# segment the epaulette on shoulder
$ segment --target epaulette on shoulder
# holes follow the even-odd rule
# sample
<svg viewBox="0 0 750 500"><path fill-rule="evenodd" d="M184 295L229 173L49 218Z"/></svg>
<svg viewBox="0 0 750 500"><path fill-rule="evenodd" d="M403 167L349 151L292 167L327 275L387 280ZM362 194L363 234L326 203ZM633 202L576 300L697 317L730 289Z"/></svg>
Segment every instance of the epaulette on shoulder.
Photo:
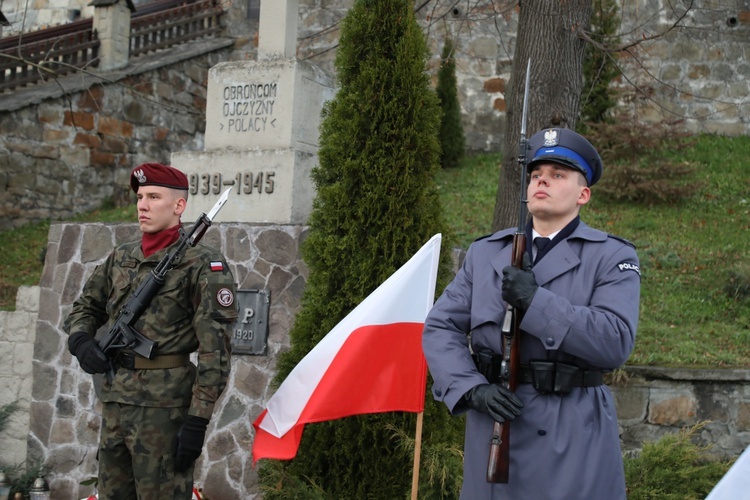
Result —
<svg viewBox="0 0 750 500"><path fill-rule="evenodd" d="M209 255L211 258L215 258L217 256L221 258L221 254L219 250L212 246L200 240L193 248L199 250L201 254Z"/></svg>
<svg viewBox="0 0 750 500"><path fill-rule="evenodd" d="M495 233L490 233L475 239L474 242L477 242L482 240L488 238L493 234Z"/></svg>
<svg viewBox="0 0 750 500"><path fill-rule="evenodd" d="M136 240L134 241L130 241L120 244L115 247L115 251L117 251L129 253L141 245L141 240Z"/></svg>
<svg viewBox="0 0 750 500"><path fill-rule="evenodd" d="M635 249L636 249L636 246L631 242L625 239L618 236L607 233L608 237L615 239Z"/></svg>

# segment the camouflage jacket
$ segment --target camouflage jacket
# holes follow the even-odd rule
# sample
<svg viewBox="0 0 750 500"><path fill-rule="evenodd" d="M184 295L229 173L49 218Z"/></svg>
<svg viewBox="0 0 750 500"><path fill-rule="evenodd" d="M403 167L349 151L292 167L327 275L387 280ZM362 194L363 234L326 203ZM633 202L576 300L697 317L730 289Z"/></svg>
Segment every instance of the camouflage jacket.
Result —
<svg viewBox="0 0 750 500"><path fill-rule="evenodd" d="M115 402L148 407L190 407L189 414L210 419L215 403L225 387L230 372L230 330L237 317L236 289L231 271L220 252L208 246L199 244L188 249L179 263L166 274L166 281L134 326L141 333L158 344L156 355L191 353L197 351L197 367L191 363L184 367L165 369L131 370L118 367L111 385L104 377L100 393L101 402ZM116 318L123 305L169 250L174 248L177 243L144 259L139 240L119 246L93 272L65 322L64 329L69 335L82 331L94 336L101 327Z"/></svg>

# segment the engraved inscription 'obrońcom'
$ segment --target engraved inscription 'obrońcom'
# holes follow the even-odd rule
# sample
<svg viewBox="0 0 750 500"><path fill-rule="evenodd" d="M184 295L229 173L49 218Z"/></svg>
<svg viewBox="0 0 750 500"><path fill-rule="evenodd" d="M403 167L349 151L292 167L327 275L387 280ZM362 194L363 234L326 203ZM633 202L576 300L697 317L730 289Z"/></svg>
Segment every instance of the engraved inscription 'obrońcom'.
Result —
<svg viewBox="0 0 750 500"><path fill-rule="evenodd" d="M271 83L262 83L227 85L223 90L222 116L227 121L219 123L220 130L224 130L228 133L237 132L263 132L270 128L276 128L276 120L274 116L274 106L278 93L278 85L275 81Z"/></svg>

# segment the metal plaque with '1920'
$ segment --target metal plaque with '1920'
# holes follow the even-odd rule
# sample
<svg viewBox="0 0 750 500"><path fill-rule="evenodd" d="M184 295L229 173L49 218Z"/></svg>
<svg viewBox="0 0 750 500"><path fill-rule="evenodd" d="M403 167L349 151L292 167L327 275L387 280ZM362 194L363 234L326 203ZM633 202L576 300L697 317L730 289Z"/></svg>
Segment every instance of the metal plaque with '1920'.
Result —
<svg viewBox="0 0 750 500"><path fill-rule="evenodd" d="M233 354L267 355L267 345L270 303L270 290L240 289L237 293L238 307L238 318L234 326L231 339Z"/></svg>

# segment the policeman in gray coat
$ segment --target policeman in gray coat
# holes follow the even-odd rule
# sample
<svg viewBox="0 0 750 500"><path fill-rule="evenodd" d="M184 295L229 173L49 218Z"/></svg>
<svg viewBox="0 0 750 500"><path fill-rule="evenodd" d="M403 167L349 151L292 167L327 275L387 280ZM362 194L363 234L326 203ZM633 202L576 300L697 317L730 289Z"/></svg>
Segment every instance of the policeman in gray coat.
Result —
<svg viewBox="0 0 750 500"><path fill-rule="evenodd" d="M435 399L444 402L453 415L466 414L462 499L625 499L626 493L614 397L603 381L603 374L624 365L634 346L639 311L640 269L634 245L588 226L579 219L579 209L591 199L591 187L602 175L602 162L594 147L581 135L566 129L544 129L530 138L527 198L531 220L526 228L527 247L522 270L510 266L514 227L473 242L460 269L428 315L423 335L423 347L434 383L432 392ZM515 394L502 387L498 367L502 354L501 328L508 303L523 315L521 322L519 383ZM511 421L509 479L506 485L486 482L487 463L494 421Z"/></svg>

